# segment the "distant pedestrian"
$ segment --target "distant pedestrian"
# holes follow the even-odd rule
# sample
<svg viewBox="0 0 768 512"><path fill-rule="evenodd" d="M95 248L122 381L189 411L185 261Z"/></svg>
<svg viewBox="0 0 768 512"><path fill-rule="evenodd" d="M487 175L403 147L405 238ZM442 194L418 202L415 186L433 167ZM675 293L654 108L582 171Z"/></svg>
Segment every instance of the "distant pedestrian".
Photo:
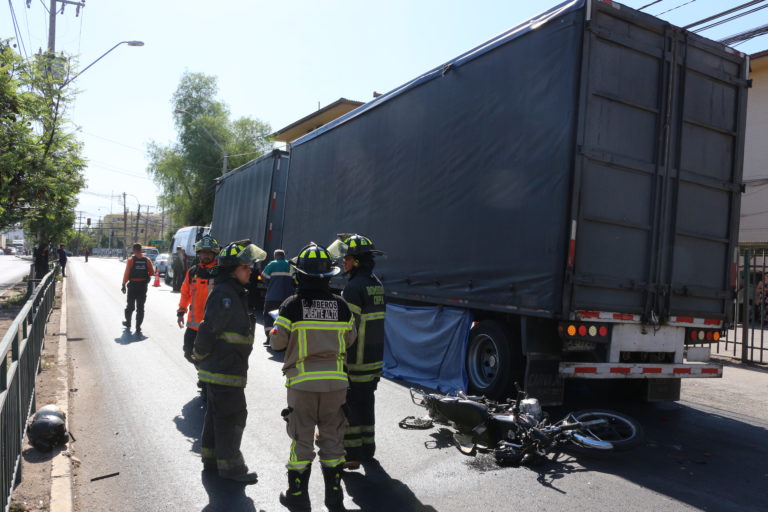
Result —
<svg viewBox="0 0 768 512"><path fill-rule="evenodd" d="M282 303L290 296L294 294L295 289L292 275L289 264L285 258L285 252L281 249L274 250L274 260L267 265L261 273L263 278L267 281L267 289L263 311L263 326L267 339L264 345L269 346L269 340L268 335L274 323L274 319L269 314L270 311L277 310Z"/></svg>
<svg viewBox="0 0 768 512"><path fill-rule="evenodd" d="M62 276L66 278L66 272L67 256L66 252L64 248L64 244L60 244L59 249L57 250L59 262L62 272Z"/></svg>
<svg viewBox="0 0 768 512"><path fill-rule="evenodd" d="M49 263L49 253L47 244L41 242L34 250L34 257L35 279L41 279L48 273Z"/></svg>
<svg viewBox="0 0 768 512"><path fill-rule="evenodd" d="M85 258L85 262L89 262L88 261L90 250L88 247L86 247L84 253Z"/></svg>
<svg viewBox="0 0 768 512"><path fill-rule="evenodd" d="M172 288L173 292L179 292L187 271L187 262L186 253L180 245L177 246L174 254L172 254L172 265L173 275Z"/></svg>
<svg viewBox="0 0 768 512"><path fill-rule="evenodd" d="M205 305L204 316L194 341L193 356L197 363L199 380L207 385L207 405L201 438L201 457L205 471L217 471L221 477L248 484L257 483L257 473L248 470L240 448L247 417L247 407L244 390L247 380L249 356L253 348L253 330L248 313L247 290L245 286L250 280L252 262L264 260L266 252L246 240L231 243L221 250L217 258L217 273L214 287Z"/></svg>
<svg viewBox="0 0 768 512"><path fill-rule="evenodd" d="M142 255L142 245L137 243L132 246L133 254L127 261L122 282L122 292L126 294L126 283L127 285L127 305L125 311L125 320L122 325L129 331L131 327L131 319L133 311L136 310L136 334L141 334L141 327L144 316L144 309L150 276L154 275L154 270L150 259Z"/></svg>

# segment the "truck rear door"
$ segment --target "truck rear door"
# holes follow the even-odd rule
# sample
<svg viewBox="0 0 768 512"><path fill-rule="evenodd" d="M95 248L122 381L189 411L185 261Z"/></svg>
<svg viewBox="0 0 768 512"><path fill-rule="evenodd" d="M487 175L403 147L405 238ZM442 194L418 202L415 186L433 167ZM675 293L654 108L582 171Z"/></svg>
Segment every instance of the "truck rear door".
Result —
<svg viewBox="0 0 768 512"><path fill-rule="evenodd" d="M727 320L733 288L730 281L738 224L746 97L746 57L650 16L611 2L590 1L583 46L580 106L571 215L571 245L563 307L565 314L575 311L615 312L619 319L631 319L654 323L679 315Z"/></svg>

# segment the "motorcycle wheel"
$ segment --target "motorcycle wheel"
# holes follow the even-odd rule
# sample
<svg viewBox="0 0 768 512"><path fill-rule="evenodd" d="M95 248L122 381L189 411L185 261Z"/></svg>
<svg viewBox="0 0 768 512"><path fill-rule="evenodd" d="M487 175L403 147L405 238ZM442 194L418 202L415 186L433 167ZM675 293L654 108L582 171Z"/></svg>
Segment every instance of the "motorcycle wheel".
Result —
<svg viewBox="0 0 768 512"><path fill-rule="evenodd" d="M644 433L642 427L633 419L623 414L614 411L593 409L571 413L578 421L583 422L599 419L606 420L604 424L584 429L578 434L592 439L611 443L614 451L626 451L637 447L644 441ZM585 449L589 446L578 445Z"/></svg>

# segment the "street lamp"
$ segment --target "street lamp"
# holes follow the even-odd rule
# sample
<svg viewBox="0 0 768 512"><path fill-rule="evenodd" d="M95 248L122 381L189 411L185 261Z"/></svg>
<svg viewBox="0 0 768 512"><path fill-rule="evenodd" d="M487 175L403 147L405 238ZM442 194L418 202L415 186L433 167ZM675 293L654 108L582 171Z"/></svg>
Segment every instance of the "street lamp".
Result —
<svg viewBox="0 0 768 512"><path fill-rule="evenodd" d="M217 141L205 127L204 125L200 124L200 126L207 135L222 152L223 154L223 162L222 175L226 174L228 165L228 153L226 149ZM182 109L176 109L174 112L177 114L188 114L190 113Z"/></svg>
<svg viewBox="0 0 768 512"><path fill-rule="evenodd" d="M62 83L61 88L67 85L82 74L105 56L111 52L119 46L123 44L127 44L129 46L138 46L136 47L144 46L144 41L133 41L122 41L116 44L111 48L75 75Z"/></svg>

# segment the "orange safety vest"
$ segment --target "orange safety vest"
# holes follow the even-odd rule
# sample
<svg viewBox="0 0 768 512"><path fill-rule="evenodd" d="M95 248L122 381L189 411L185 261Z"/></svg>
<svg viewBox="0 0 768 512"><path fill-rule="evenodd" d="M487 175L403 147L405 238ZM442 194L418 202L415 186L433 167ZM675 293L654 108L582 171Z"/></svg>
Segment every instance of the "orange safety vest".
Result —
<svg viewBox="0 0 768 512"><path fill-rule="evenodd" d="M186 326L194 330L198 330L199 326L203 319L206 301L212 288L209 284L213 278L210 274L210 270L215 266L215 261L207 265L199 264L192 267L188 270L181 288L181 295L177 314L186 314L189 306L189 313L187 316Z"/></svg>

